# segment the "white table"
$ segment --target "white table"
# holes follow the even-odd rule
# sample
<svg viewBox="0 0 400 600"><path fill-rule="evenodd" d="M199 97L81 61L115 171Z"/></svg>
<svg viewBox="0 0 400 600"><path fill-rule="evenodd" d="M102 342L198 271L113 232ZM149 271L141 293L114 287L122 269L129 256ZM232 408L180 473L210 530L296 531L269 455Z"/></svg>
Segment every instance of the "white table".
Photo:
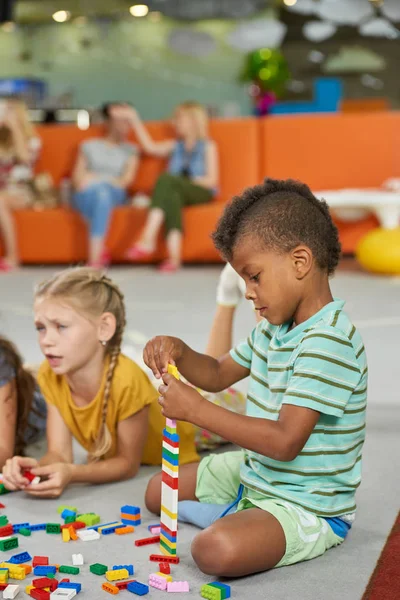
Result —
<svg viewBox="0 0 400 600"><path fill-rule="evenodd" d="M315 192L316 197L325 199L329 206L338 217L348 221L355 221L364 218L369 212L373 212L380 222L382 228L392 229L397 228L400 224L400 192L377 189L343 189L341 190L326 190Z"/></svg>

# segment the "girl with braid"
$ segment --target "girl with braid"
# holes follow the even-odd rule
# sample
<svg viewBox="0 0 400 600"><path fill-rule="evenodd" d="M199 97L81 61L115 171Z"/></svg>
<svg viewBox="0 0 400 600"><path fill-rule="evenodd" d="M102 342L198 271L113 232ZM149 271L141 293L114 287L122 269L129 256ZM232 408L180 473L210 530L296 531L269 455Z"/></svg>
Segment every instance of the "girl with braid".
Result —
<svg viewBox="0 0 400 600"><path fill-rule="evenodd" d="M81 267L66 270L39 285L35 295L34 311L40 346L46 359L39 369L38 382L48 405L47 432L48 452L39 462L31 458L17 456L7 461L3 471L3 482L9 490L23 489L32 496L54 498L60 496L69 483L106 483L135 477L141 463L161 465L162 432L165 421L157 402L158 394L145 374L136 363L120 352L125 323L125 310L123 294L112 280L95 268ZM191 424L181 423L179 432L181 437L180 458L183 464L199 460L194 445L194 429ZM76 439L88 452L88 464L73 464L72 438ZM31 486L22 473L28 468L43 480L39 483Z"/></svg>

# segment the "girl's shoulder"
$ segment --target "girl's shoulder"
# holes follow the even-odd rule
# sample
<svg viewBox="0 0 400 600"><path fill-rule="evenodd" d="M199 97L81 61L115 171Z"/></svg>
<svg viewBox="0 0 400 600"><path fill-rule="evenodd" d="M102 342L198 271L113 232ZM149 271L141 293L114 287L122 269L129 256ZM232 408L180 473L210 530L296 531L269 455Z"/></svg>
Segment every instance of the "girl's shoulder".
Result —
<svg viewBox="0 0 400 600"><path fill-rule="evenodd" d="M120 381L124 385L128 384L135 385L137 384L138 380L147 379L147 376L141 366L131 358L127 356L121 352L118 358L117 363L115 369L114 377Z"/></svg>

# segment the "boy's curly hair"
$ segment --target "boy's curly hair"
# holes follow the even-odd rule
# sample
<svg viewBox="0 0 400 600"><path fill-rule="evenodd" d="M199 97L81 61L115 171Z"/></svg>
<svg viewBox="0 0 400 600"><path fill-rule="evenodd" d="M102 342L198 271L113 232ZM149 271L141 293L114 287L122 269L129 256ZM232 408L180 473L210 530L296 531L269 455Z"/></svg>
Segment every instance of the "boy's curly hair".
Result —
<svg viewBox="0 0 400 600"><path fill-rule="evenodd" d="M337 229L332 220L327 203L323 200L318 200L307 185L295 180L279 180L267 178L262 184L246 189L241 196L236 196L226 207L212 236L215 246L227 261L231 261L235 247L239 240L246 236L259 240L264 247L283 253L289 252L302 243L309 247L320 269L330 275L334 273L340 259L341 249Z"/></svg>

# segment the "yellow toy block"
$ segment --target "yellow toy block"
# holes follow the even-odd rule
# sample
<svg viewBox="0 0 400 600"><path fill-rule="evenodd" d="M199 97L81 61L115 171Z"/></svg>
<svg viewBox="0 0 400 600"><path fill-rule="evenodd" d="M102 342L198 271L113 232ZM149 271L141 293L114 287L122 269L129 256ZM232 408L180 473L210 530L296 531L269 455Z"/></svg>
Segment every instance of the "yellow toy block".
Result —
<svg viewBox="0 0 400 600"><path fill-rule="evenodd" d="M26 594L30 595L31 590L34 589L35 589L33 585L27 585L25 589Z"/></svg>
<svg viewBox="0 0 400 600"><path fill-rule="evenodd" d="M6 584L7 582L8 584L8 571L3 571L5 572L0 572L0 583Z"/></svg>
<svg viewBox="0 0 400 600"><path fill-rule="evenodd" d="M163 577L168 582L172 582L173 580L172 576L168 574L160 573L162 572L157 572L156 575L160 577Z"/></svg>
<svg viewBox="0 0 400 600"><path fill-rule="evenodd" d="M180 379L180 375L178 370L176 366L171 364L168 364L167 371L170 374L174 377L179 380Z"/></svg>
<svg viewBox="0 0 400 600"><path fill-rule="evenodd" d="M172 542L161 533L160 536L160 541L164 541L163 542L171 551L174 550L176 551L176 546L177 548L176 542Z"/></svg>
<svg viewBox="0 0 400 600"><path fill-rule="evenodd" d="M11 563L8 563L4 562L0 564L0 567L7 568L9 571L9 578L21 580L25 578L25 570L24 568Z"/></svg>
<svg viewBox="0 0 400 600"><path fill-rule="evenodd" d="M177 513L173 513L167 509L163 504L161 507L161 512L165 512L170 518L176 520L177 518Z"/></svg>
<svg viewBox="0 0 400 600"><path fill-rule="evenodd" d="M116 522L111 523L98 528L97 531L100 533L102 533L103 529L107 529L111 527L123 525L124 524L120 521L116 521Z"/></svg>
<svg viewBox="0 0 400 600"><path fill-rule="evenodd" d="M129 573L127 569L119 569L117 570L110 570L105 573L106 579L109 581L113 581L118 580L125 579L129 578Z"/></svg>
<svg viewBox="0 0 400 600"><path fill-rule="evenodd" d="M62 538L63 542L69 542L71 538L70 536L70 532L68 528L64 528L63 530L62 528Z"/></svg>
<svg viewBox="0 0 400 600"><path fill-rule="evenodd" d="M178 465L174 465L164 460L166 459L162 459L162 466L167 468L174 472L179 472L179 467Z"/></svg>

